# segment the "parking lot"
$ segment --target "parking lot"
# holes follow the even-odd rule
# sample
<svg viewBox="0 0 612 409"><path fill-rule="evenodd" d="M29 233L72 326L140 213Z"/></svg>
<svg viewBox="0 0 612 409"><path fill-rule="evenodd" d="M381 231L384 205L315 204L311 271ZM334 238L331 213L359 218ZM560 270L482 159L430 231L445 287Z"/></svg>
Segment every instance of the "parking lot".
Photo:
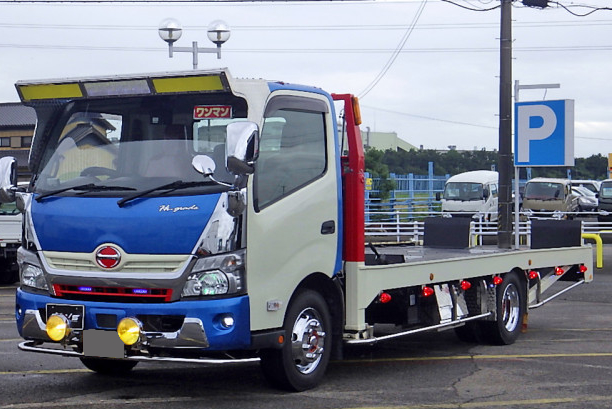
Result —
<svg viewBox="0 0 612 409"><path fill-rule="evenodd" d="M0 287L0 408L104 408L127 404L134 408L149 408L157 404L167 408L405 408L595 408L612 407L612 302L609 295L612 291L612 244L605 244L604 269L595 271L595 281L563 295L529 314L529 328L515 344L503 347L460 343L452 330L438 333L427 333L385 342L371 347L352 347L346 351L345 360L332 363L321 387L297 395L271 389L262 377L257 363L221 366L139 364L129 376L114 378L100 376L87 370L76 359L21 352L17 347L19 339L13 319L15 286Z"/></svg>

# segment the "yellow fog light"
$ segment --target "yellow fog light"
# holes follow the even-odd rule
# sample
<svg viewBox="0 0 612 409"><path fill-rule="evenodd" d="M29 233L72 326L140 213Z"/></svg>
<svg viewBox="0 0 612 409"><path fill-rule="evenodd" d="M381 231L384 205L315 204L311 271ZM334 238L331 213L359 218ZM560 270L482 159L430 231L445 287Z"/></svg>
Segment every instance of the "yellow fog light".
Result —
<svg viewBox="0 0 612 409"><path fill-rule="evenodd" d="M136 343L140 338L142 330L142 325L140 321L135 318L125 318L120 321L118 325L117 330L119 337L124 344L128 345L132 345Z"/></svg>
<svg viewBox="0 0 612 409"><path fill-rule="evenodd" d="M47 319L46 328L47 334L51 340L56 341L61 341L69 335L70 331L70 326L68 321L66 317L60 314L56 314L51 316Z"/></svg>

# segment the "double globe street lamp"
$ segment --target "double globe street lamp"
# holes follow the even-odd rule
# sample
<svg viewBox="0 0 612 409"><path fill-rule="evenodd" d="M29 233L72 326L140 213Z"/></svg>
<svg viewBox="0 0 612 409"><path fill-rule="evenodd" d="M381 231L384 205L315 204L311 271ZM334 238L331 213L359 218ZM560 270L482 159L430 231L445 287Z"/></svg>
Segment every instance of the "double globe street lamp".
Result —
<svg viewBox="0 0 612 409"><path fill-rule="evenodd" d="M193 69L198 69L198 53L213 53L217 54L217 59L221 59L221 47L230 37L231 33L229 27L224 21L216 20L210 23L207 30L207 35L210 41L216 44L216 48L204 48L198 47L197 41L192 42L192 47L174 47L174 43L182 36L182 29L181 25L176 19L168 18L161 22L158 29L159 36L168 43L169 49L169 57L172 58L174 52L187 52L192 53L193 59Z"/></svg>

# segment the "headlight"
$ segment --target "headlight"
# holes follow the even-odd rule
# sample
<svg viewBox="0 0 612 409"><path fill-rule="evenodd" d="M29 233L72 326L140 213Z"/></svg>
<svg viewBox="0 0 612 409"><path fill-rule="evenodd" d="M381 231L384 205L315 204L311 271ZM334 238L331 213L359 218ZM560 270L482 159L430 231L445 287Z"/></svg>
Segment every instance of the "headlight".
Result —
<svg viewBox="0 0 612 409"><path fill-rule="evenodd" d="M231 294L243 292L245 288L244 277L244 251L202 258L197 260L183 288L182 297L195 296L209 296Z"/></svg>
<svg viewBox="0 0 612 409"><path fill-rule="evenodd" d="M27 263L22 264L21 279L21 285L35 288L45 290L49 289L43 272L41 268Z"/></svg>

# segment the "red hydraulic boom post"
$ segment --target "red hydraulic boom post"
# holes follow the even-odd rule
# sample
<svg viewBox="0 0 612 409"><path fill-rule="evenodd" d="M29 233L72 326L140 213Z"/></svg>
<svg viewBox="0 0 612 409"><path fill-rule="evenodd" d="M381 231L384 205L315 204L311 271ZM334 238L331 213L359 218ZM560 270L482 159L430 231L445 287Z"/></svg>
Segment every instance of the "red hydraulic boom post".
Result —
<svg viewBox="0 0 612 409"><path fill-rule="evenodd" d="M346 132L348 147L348 156L342 156L344 235L344 260L350 262L362 262L366 259L364 254L365 238L365 174L365 163L363 145L359 125L361 121L358 99L350 94L331 94L334 101L344 101L344 117L346 125Z"/></svg>

